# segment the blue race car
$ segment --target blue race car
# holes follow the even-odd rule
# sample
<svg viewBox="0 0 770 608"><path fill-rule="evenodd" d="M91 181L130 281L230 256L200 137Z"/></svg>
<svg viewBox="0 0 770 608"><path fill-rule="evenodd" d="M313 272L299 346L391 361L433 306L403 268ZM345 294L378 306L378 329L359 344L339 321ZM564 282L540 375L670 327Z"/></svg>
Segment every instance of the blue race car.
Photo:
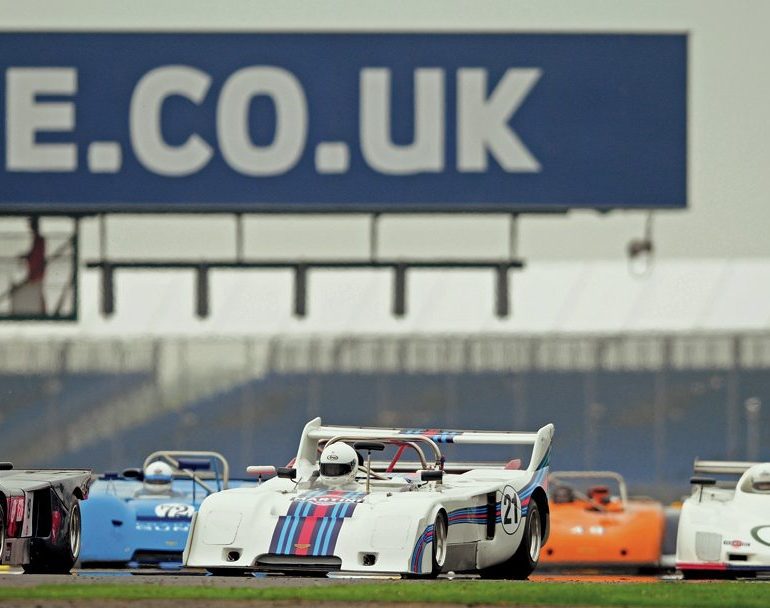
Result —
<svg viewBox="0 0 770 608"><path fill-rule="evenodd" d="M230 480L228 462L220 453L211 452L159 451L148 456L141 469L127 469L121 473L106 473L95 480L91 487L89 500L82 504L82 546L80 556L80 567L116 567L161 564L167 565L180 564L192 517L206 496L225 489L256 484L253 480Z"/></svg>

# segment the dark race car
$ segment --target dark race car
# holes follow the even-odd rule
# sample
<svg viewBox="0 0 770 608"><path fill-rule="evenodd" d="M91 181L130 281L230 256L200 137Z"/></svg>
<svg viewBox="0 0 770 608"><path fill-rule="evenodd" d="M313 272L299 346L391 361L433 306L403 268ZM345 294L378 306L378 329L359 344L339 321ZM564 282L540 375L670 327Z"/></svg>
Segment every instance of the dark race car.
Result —
<svg viewBox="0 0 770 608"><path fill-rule="evenodd" d="M27 573L68 573L79 557L81 538L81 522L79 501L87 499L91 478L91 470L20 469L16 471L10 463L0 463L0 564L21 565Z"/></svg>

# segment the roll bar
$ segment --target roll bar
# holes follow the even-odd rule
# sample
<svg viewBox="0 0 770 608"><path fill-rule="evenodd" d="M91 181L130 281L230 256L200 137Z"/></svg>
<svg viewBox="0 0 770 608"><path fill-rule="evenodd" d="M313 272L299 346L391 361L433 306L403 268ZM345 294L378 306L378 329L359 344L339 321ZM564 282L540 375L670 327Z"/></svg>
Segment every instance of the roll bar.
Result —
<svg viewBox="0 0 770 608"><path fill-rule="evenodd" d="M227 489L229 481L229 464L223 455L217 452L209 451L190 451L168 450L161 450L151 453L145 460L143 466L143 471L152 462L159 459L163 459L176 469L186 475L210 494L218 491L211 488L197 475L193 472L183 468L180 466L179 457L185 457L202 458L214 460L221 464L222 476L222 489Z"/></svg>
<svg viewBox="0 0 770 608"><path fill-rule="evenodd" d="M611 471L560 471L555 473L551 473L549 477L550 481L576 479L611 479L617 483L619 488L621 502L625 505L628 499L627 487L624 478L619 473Z"/></svg>
<svg viewBox="0 0 770 608"><path fill-rule="evenodd" d="M396 435L391 437L377 436L377 440L385 443L399 445L407 445L415 449L419 456L420 460L421 468L425 469L429 468L425 454L416 441L424 441L431 449L435 457L435 467L441 466L442 455L440 449L436 443L427 437L420 435ZM352 437L343 435L339 435L327 441L326 446L339 441L348 442L353 442L360 441L361 437Z"/></svg>

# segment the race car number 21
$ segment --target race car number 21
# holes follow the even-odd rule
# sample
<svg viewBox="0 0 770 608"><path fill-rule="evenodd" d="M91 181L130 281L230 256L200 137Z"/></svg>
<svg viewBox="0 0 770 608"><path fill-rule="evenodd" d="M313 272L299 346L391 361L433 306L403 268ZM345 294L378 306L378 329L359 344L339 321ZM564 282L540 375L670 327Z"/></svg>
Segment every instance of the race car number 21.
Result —
<svg viewBox="0 0 770 608"><path fill-rule="evenodd" d="M522 515L521 510L521 502L518 495L512 487L507 485L503 488L501 504L500 521L504 530L507 534L512 535L517 531L520 524Z"/></svg>

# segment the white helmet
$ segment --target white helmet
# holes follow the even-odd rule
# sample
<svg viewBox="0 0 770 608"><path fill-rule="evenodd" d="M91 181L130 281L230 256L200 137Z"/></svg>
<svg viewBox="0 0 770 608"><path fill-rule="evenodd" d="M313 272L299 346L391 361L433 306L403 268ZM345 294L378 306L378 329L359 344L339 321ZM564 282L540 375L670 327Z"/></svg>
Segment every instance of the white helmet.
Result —
<svg viewBox="0 0 770 608"><path fill-rule="evenodd" d="M170 465L164 461L158 460L151 463L144 469L144 488L147 493L163 494L170 493L173 476L173 471Z"/></svg>
<svg viewBox="0 0 770 608"><path fill-rule="evenodd" d="M752 490L756 492L770 493L770 465L765 465L757 468L751 477Z"/></svg>
<svg viewBox="0 0 770 608"><path fill-rule="evenodd" d="M320 476L318 480L327 485L339 486L354 482L358 468L358 454L351 446L343 442L337 442L326 446L323 450L319 460L319 470Z"/></svg>

